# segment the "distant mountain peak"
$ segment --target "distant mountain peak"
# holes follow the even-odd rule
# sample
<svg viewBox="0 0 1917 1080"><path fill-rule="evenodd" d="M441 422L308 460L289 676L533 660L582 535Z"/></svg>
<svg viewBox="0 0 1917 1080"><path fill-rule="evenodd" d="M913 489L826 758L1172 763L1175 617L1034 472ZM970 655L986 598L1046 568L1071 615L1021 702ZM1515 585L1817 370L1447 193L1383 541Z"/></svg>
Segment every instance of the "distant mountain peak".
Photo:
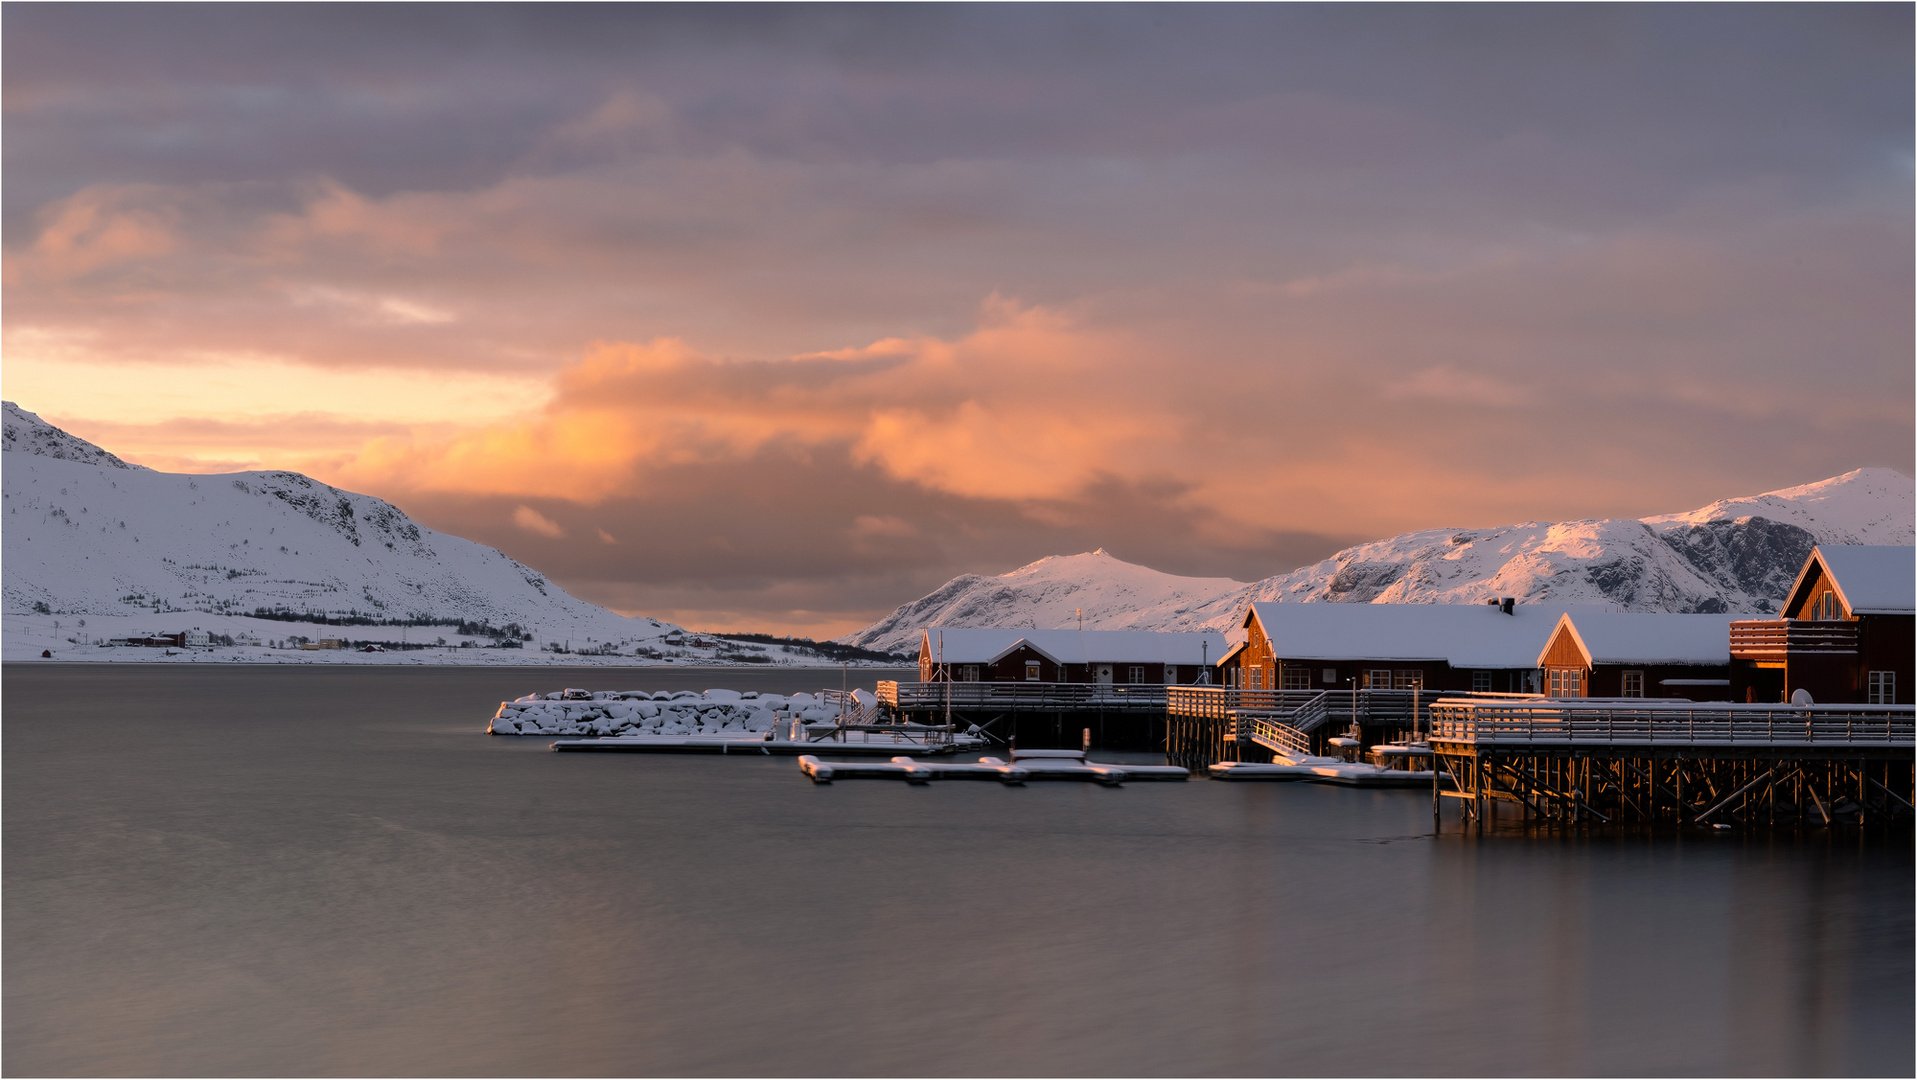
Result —
<svg viewBox="0 0 1917 1080"><path fill-rule="evenodd" d="M23 410L13 401L0 402L0 413L4 451L78 462L95 466L129 470L145 470L146 467L128 463L106 450L43 421L37 414Z"/></svg>

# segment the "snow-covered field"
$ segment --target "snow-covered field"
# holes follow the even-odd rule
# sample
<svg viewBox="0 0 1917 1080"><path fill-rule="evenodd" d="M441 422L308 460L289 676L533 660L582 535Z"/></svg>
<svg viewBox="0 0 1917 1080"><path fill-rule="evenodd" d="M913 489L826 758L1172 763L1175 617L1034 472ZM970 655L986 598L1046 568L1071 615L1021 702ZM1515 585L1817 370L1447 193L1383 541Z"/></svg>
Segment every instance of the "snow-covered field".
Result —
<svg viewBox="0 0 1917 1080"><path fill-rule="evenodd" d="M1699 510L1640 519L1602 519L1471 529L1423 530L1347 549L1317 564L1248 584L1227 579L1181 577L1126 563L1103 552L1045 558L1001 576L965 575L841 641L873 649L911 648L925 626L1056 629L1077 626L1081 608L1084 629L1232 630L1251 602L1478 603L1490 597L1514 596L1519 602L1609 606L1629 612L1773 612L1815 544L1909 545L1913 542L1917 484L1889 469L1860 469L1825 481L1712 504Z"/></svg>

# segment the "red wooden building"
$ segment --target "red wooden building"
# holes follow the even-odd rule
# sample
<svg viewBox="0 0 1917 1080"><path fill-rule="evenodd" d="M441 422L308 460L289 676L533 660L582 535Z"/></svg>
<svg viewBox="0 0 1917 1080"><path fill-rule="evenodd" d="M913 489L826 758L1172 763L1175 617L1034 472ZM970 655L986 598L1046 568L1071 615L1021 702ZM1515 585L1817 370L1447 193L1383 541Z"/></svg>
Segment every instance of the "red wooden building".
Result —
<svg viewBox="0 0 1917 1080"><path fill-rule="evenodd" d="M1215 632L1167 633L1144 631L1104 631L956 628L930 627L921 634L920 681L1076 683L1133 684L1192 684L1207 680L1210 664L1228 648L1225 636Z"/></svg>
<svg viewBox="0 0 1917 1080"><path fill-rule="evenodd" d="M1355 687L1362 689L1423 689L1436 691L1537 692L1537 651L1567 607L1554 605L1519 605L1507 598L1499 602L1463 605L1264 602L1252 604L1244 617L1245 640L1223 658L1219 681L1240 689L1323 690Z"/></svg>
<svg viewBox="0 0 1917 1080"><path fill-rule="evenodd" d="M1898 704L1912 701L1913 623L1917 616L1917 549L1911 546L1819 546L1809 555L1777 619L1736 621L1730 624L1731 679L1734 698L1751 702L1789 701L1802 689L1817 703Z"/></svg>
<svg viewBox="0 0 1917 1080"><path fill-rule="evenodd" d="M1741 616L1712 614L1631 613L1574 610L1561 617L1537 659L1543 692L1555 697L1657 698L1714 701L1731 701L1729 625Z"/></svg>

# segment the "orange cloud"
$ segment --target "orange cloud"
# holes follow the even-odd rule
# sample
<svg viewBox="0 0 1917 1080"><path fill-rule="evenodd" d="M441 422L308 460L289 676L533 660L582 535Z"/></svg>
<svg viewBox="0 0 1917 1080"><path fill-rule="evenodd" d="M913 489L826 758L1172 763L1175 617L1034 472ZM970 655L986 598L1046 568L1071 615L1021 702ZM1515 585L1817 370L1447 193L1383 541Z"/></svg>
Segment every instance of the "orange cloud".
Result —
<svg viewBox="0 0 1917 1080"><path fill-rule="evenodd" d="M483 426L443 440L375 439L341 467L336 479L373 488L562 497L587 502L644 488L648 468L745 460L773 442L800 447L845 446L859 463L877 464L890 475L958 495L1053 499L1075 492L1103 473L1153 470L1177 455L1178 401L1190 396L1145 347L1126 335L1083 327L1058 314L995 298L987 303L983 326L959 340L886 339L866 348L772 360L734 360L704 356L679 339L599 344L555 377L553 398L542 413L517 422Z"/></svg>
<svg viewBox="0 0 1917 1080"><path fill-rule="evenodd" d="M561 539L567 535L563 527L528 506L520 505L514 511L512 516L515 524L526 531L550 538Z"/></svg>
<svg viewBox="0 0 1917 1080"><path fill-rule="evenodd" d="M33 273L58 280L75 277L117 263L163 256L173 251L179 241L175 231L179 214L167 205L144 205L152 189L133 186L95 185L49 205L41 214L44 224L23 264L20 258L8 258L6 281L10 285L21 279L29 264Z"/></svg>

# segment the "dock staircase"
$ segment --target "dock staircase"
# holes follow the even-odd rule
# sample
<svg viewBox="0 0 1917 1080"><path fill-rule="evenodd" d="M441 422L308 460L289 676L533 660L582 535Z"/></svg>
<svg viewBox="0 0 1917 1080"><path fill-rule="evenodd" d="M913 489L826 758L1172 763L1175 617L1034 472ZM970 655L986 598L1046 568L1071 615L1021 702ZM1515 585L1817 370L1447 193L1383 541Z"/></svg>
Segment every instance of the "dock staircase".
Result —
<svg viewBox="0 0 1917 1080"><path fill-rule="evenodd" d="M1268 708L1236 708L1228 714L1227 738L1254 743L1281 757L1294 760L1313 756L1310 733L1330 719L1329 691L1319 691L1297 700L1278 699Z"/></svg>

